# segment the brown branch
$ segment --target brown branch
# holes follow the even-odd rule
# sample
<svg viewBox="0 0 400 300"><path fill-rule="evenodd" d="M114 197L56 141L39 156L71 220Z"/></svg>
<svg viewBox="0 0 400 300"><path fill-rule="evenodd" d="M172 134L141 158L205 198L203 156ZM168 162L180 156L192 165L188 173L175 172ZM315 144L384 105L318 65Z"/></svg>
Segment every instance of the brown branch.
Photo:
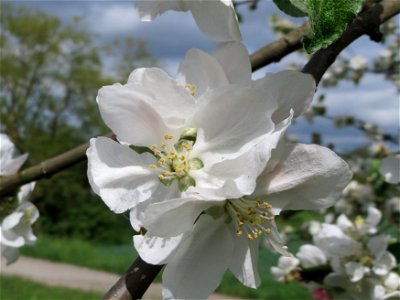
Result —
<svg viewBox="0 0 400 300"><path fill-rule="evenodd" d="M308 21L302 25L289 33L283 37L267 45L253 53L250 57L253 72L271 63L275 62L279 62L282 58L291 53L301 48L302 46L301 41L303 37L308 31L310 27Z"/></svg>
<svg viewBox="0 0 400 300"><path fill-rule="evenodd" d="M305 66L302 71L312 75L318 84L327 69L332 65L341 51L358 38L365 34L369 36L374 41L381 41L382 35L379 30L380 25L399 13L400 11L400 1L385 0L372 6L358 15L356 19L352 22L339 39L329 46L316 52Z"/></svg>
<svg viewBox="0 0 400 300"><path fill-rule="evenodd" d="M44 161L39 164L23 170L18 173L8 176L0 177L0 197L13 193L18 187L24 184L44 178L48 178L61 171L86 159L86 151L89 147L89 143L85 143L73 149L54 157ZM104 136L112 138L116 137L112 132ZM0 205L5 199L0 198Z"/></svg>
<svg viewBox="0 0 400 300"><path fill-rule="evenodd" d="M163 267L163 265L152 265L148 264L142 260L139 256L129 268L127 272L117 281L105 295L103 298L105 300L114 300L118 299L123 300L137 299L141 299L143 295L146 291L149 286Z"/></svg>

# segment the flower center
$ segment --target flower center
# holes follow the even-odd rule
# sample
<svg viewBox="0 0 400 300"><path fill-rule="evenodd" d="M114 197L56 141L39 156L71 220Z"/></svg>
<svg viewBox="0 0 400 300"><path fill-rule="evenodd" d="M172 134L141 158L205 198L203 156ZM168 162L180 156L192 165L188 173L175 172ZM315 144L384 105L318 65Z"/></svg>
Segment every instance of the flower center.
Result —
<svg viewBox="0 0 400 300"><path fill-rule="evenodd" d="M248 239L248 240L252 240L262 235L263 233L270 234L271 230L266 224L274 221L274 216L271 211L272 207L269 203L258 200L247 199L243 197L242 198L231 200L227 200L225 207L230 216L235 224L236 228L236 235L240 236L245 233Z"/></svg>
<svg viewBox="0 0 400 300"><path fill-rule="evenodd" d="M190 94L190 95L194 97L196 94L196 89L198 87L194 84L186 84L185 83L184 88L188 89L188 90Z"/></svg>
<svg viewBox="0 0 400 300"><path fill-rule="evenodd" d="M158 177L161 183L162 183L166 186L170 186L174 180L177 180L179 190L183 192L187 190L190 186L195 186L196 182L189 174L190 170L202 169L203 165L202 161L197 158L190 158L190 152L192 149L195 142L196 134L196 129L190 128L183 131L179 140L175 145L171 142L174 138L174 136L169 134L164 134L164 141L158 146L154 144L150 148L157 159L156 163L150 165L150 168L159 172Z"/></svg>

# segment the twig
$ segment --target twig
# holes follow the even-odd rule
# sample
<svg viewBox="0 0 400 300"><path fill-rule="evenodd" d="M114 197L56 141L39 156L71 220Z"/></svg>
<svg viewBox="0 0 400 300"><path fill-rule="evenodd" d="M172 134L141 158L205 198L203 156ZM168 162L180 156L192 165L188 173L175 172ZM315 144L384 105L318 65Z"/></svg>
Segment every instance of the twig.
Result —
<svg viewBox="0 0 400 300"><path fill-rule="evenodd" d="M400 1L384 0L359 14L357 18L352 22L339 39L329 46L316 52L302 70L305 73L311 74L315 79L318 84L324 73L335 60L342 50L344 49L355 40L365 34L369 36L374 41L380 41L382 35L379 30L379 26L386 21L400 12Z"/></svg>
<svg viewBox="0 0 400 300"><path fill-rule="evenodd" d="M143 295L146 291L149 286L163 267L163 265L152 265L148 264L142 260L139 256L129 268L127 272L117 281L105 295L103 298L105 300L114 300L118 299L122 300L141 299Z"/></svg>

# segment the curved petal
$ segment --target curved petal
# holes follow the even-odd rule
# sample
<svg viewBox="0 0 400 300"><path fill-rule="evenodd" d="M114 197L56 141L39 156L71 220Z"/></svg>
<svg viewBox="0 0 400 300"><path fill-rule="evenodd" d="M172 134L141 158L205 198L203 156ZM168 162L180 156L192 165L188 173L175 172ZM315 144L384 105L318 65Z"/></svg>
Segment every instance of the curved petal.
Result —
<svg viewBox="0 0 400 300"><path fill-rule="evenodd" d="M197 97L201 95L207 90L226 85L229 83L224 71L216 58L198 49L192 49L187 52L185 57L179 67L176 81L181 85L184 86L188 84L194 85L193 96Z"/></svg>
<svg viewBox="0 0 400 300"><path fill-rule="evenodd" d="M383 235L377 235L379 236L374 236L369 239L367 243L367 246L369 250L373 255L375 257L377 257L381 255L386 249L388 245L389 240L389 236Z"/></svg>
<svg viewBox="0 0 400 300"><path fill-rule="evenodd" d="M220 41L224 41L241 40L241 35L238 20L231 0L207 1L209 0L200 0L196 1L187 1L187 6L191 11L194 18L199 28L204 34L213 39Z"/></svg>
<svg viewBox="0 0 400 300"><path fill-rule="evenodd" d="M269 99L265 97L265 88L262 81L258 80L248 86L232 85L205 93L198 101L198 109L192 121L189 121L190 127L199 128L196 143L192 152L192 155L200 158L204 161L214 161L219 162L231 158L239 156L259 142L257 138L264 136L274 130L274 125L270 118L277 105L274 100L268 101Z"/></svg>
<svg viewBox="0 0 400 300"><path fill-rule="evenodd" d="M361 280L364 276L365 271L365 267L360 263L354 262L349 262L345 264L345 267L347 275L350 276L350 280L353 282L356 282Z"/></svg>
<svg viewBox="0 0 400 300"><path fill-rule="evenodd" d="M163 70L155 69L138 69L131 73L127 85L116 84L104 87L99 90L97 99L102 117L104 121L122 141L138 146L149 146L153 144L158 144L162 141L164 134L179 135L181 128L185 123L186 119L190 117L194 108L194 100L188 95L183 87L179 87L174 80L167 75Z"/></svg>
<svg viewBox="0 0 400 300"><path fill-rule="evenodd" d="M0 134L0 175L11 175L17 173L20 168L26 160L29 154L18 155L20 156L13 157L16 153L16 148L10 139L6 134Z"/></svg>
<svg viewBox="0 0 400 300"><path fill-rule="evenodd" d="M18 259L19 255L19 249L14 247L10 247L2 244L0 244L0 255L6 259L6 264L8 265L14 262Z"/></svg>
<svg viewBox="0 0 400 300"><path fill-rule="evenodd" d="M266 195L268 201L274 208L294 210L301 209L305 209L316 210L322 208L330 207L337 199L346 185L351 180L352 174L346 162L345 162L333 152L327 148L315 145L310 145L298 144L292 145L288 144L282 157L280 162L273 172L263 173L257 181L256 195Z"/></svg>
<svg viewBox="0 0 400 300"><path fill-rule="evenodd" d="M243 84L247 84L251 82L251 77L252 71L248 51L241 42L227 42L219 44L213 54L223 69L227 78L231 84L238 83Z"/></svg>
<svg viewBox="0 0 400 300"><path fill-rule="evenodd" d="M249 287L253 288L257 288L260 284L260 279L258 271L259 244L259 239L249 241L243 234L242 236L233 238L234 250L231 262L229 268L239 281L243 284Z"/></svg>
<svg viewBox="0 0 400 300"><path fill-rule="evenodd" d="M172 260L170 260L165 269L163 275L163 299L206 299L216 288L219 284L223 275L232 259L233 246L232 237L226 225L222 222L216 221L207 215L202 215L196 223L193 233L181 244Z"/></svg>
<svg viewBox="0 0 400 300"><path fill-rule="evenodd" d="M17 211L19 212L14 212L7 216L2 222L1 226L3 230L4 231L8 231L12 229L18 225L21 221L25 213Z"/></svg>
<svg viewBox="0 0 400 300"><path fill-rule="evenodd" d="M154 236L148 235L146 232L146 235L135 235L133 238L135 248L140 256L143 260L150 264L161 265L166 263L175 253L178 246L187 238L188 234L181 234L177 236L165 238L161 237Z"/></svg>
<svg viewBox="0 0 400 300"><path fill-rule="evenodd" d="M178 0L159 1L155 0L136 0L134 3L137 10L142 21L151 21L166 11L170 10L179 11L187 11L188 9L184 1Z"/></svg>
<svg viewBox="0 0 400 300"><path fill-rule="evenodd" d="M275 99L279 105L279 107L274 113L272 117L273 121L277 124L288 117L291 109L294 111L294 118L302 114L307 110L311 103L316 87L315 81L311 75L302 73L297 71L283 71L275 74L267 74L266 77L267 93L268 97Z"/></svg>
<svg viewBox="0 0 400 300"><path fill-rule="evenodd" d="M99 137L90 141L90 146L87 151L88 163L88 179L94 192L100 196L110 209L117 213L121 213L136 206L140 202L146 201L152 196L152 192L161 185L157 177L148 166L153 162L154 158L148 153L138 154L128 147L121 145L116 142L104 137Z"/></svg>
<svg viewBox="0 0 400 300"><path fill-rule="evenodd" d="M396 265L396 259L393 254L387 251L386 251L382 253L382 254L375 258L373 268L374 273L380 276L383 276L389 273L391 269L393 269Z"/></svg>
<svg viewBox="0 0 400 300"><path fill-rule="evenodd" d="M192 199L179 198L177 199L168 200L150 205L146 210L143 219L143 225L150 234L161 237L173 237L187 231L192 231L196 220L204 210L214 205L214 203L210 201L203 201Z"/></svg>
<svg viewBox="0 0 400 300"><path fill-rule="evenodd" d="M34 188L36 183L35 182L31 182L31 183L26 184L21 187L17 195L18 200L20 204L27 201L27 200L29 196L32 192Z"/></svg>
<svg viewBox="0 0 400 300"><path fill-rule="evenodd" d="M327 259L325 255L321 249L313 245L302 245L299 250L299 251L296 255L300 260L301 261L301 265L305 268L310 268L326 264Z"/></svg>
<svg viewBox="0 0 400 300"><path fill-rule="evenodd" d="M266 164L270 162L271 157L275 147L278 147L280 141L291 121L291 117L280 124L271 132L264 135L252 141L252 148L242 147L237 158L232 155L226 156L220 156L224 158L220 163L217 155L207 157L212 161L204 159L205 167L200 170L192 172L192 176L196 181L196 186L192 192L198 192L203 195L212 190L215 200L222 198L238 198L244 195L250 195L254 190L256 186L256 179L264 169ZM198 137L202 139L201 133Z"/></svg>

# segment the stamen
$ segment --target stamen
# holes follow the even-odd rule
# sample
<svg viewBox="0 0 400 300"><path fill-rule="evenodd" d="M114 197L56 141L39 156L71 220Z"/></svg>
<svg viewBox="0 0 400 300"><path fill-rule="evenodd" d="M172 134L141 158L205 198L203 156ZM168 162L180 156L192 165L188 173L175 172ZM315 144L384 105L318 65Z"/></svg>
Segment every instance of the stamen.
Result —
<svg viewBox="0 0 400 300"><path fill-rule="evenodd" d="M258 200L248 199L244 197L238 199L228 200L225 206L228 213L232 218L236 228L236 235L239 236L244 232L249 240L255 239L259 237L264 233L269 235L271 233L271 229L264 226L267 221L272 222L274 221L274 217L271 211L272 207L269 203Z"/></svg>

